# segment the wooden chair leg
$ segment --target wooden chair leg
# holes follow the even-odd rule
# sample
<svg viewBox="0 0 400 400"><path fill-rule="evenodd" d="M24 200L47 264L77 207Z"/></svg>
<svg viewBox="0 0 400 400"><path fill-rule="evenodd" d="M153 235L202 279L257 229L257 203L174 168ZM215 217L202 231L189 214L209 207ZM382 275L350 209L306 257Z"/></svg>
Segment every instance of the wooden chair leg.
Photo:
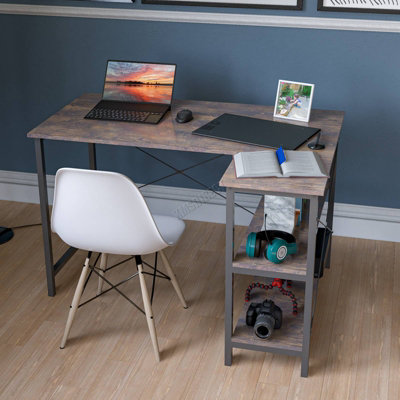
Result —
<svg viewBox="0 0 400 400"><path fill-rule="evenodd" d="M148 292L144 277L142 264L138 263L137 266L139 274L139 277L142 295L144 306L146 317L155 355L157 361L160 362L160 359L158 343L152 310L152 309Z"/></svg>
<svg viewBox="0 0 400 400"><path fill-rule="evenodd" d="M182 304L185 309L188 308L187 304L185 300L182 292L175 275L169 262L163 250L160 250L161 257L168 276L170 277L171 281L172 284L176 292L178 297Z"/></svg>
<svg viewBox="0 0 400 400"><path fill-rule="evenodd" d="M72 302L67 321L63 337L61 343L60 347L62 350L65 346L72 324L75 315L78 307L83 290L86 278L88 274L89 270L89 258L86 258L85 263L80 276L75 292Z"/></svg>
<svg viewBox="0 0 400 400"><path fill-rule="evenodd" d="M107 266L108 256L108 254L104 253L101 254L100 269L102 271L99 271L100 275L103 276L105 275L104 269L105 270ZM97 295L101 294L104 282L102 278L101 279L99 275L98 282Z"/></svg>

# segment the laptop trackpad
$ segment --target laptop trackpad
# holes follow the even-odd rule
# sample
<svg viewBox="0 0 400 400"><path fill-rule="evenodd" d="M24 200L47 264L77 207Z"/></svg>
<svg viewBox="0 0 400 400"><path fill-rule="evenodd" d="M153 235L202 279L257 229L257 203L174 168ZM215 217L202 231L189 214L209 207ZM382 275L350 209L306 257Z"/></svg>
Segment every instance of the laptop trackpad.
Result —
<svg viewBox="0 0 400 400"><path fill-rule="evenodd" d="M161 115L159 114L151 114L146 118L145 122L148 123L154 123L154 124L158 123L161 118Z"/></svg>

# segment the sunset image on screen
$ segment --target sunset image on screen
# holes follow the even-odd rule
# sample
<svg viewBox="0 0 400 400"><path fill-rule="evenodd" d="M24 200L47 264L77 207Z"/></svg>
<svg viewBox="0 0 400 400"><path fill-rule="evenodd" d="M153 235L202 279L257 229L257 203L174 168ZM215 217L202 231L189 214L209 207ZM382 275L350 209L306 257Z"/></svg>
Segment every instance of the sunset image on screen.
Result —
<svg viewBox="0 0 400 400"><path fill-rule="evenodd" d="M150 64L125 62L109 61L107 66L106 79L104 88L103 99L110 100L137 102L164 103L169 104L172 98L173 84L175 72L175 65Z"/></svg>

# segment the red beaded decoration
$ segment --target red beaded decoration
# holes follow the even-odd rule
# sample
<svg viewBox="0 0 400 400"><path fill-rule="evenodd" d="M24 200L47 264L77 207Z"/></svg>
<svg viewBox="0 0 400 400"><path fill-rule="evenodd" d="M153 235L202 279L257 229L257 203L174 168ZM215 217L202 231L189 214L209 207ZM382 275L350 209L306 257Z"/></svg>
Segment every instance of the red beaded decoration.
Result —
<svg viewBox="0 0 400 400"><path fill-rule="evenodd" d="M245 294L245 302L250 302L250 294L253 289L257 287L262 289L269 290L274 289L272 288L277 287L282 294L283 295L290 297L293 307L293 312L292 310L293 315L297 315L298 311L297 306L297 300L293 292L284 289L283 286L286 280L275 278L272 283L267 285L259 282L254 282L247 287ZM291 288L291 281L287 280L286 283L286 288Z"/></svg>

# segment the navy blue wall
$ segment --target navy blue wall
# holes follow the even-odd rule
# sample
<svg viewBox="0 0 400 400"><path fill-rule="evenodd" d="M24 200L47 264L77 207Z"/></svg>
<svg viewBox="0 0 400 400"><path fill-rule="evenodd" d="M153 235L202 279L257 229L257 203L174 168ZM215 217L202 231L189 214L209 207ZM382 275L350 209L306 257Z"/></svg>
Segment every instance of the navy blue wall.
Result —
<svg viewBox="0 0 400 400"><path fill-rule="evenodd" d="M129 21L71 18L0 15L0 75L1 79L0 114L1 127L0 170L35 172L34 144L25 137L27 132L76 97L87 92L101 92L104 75L105 62L108 58L170 62L178 63L176 93L176 98L237 102L272 105L275 99L277 83L280 78L315 83L316 87L313 106L317 108L345 110L346 114L339 151L336 201L341 202L386 207L400 207L400 189L397 177L399 167L398 154L400 146L400 38L399 34L198 24ZM143 156L133 149L99 146L99 167L124 172L141 182L158 177L166 171L152 161L145 161L147 168L143 169ZM61 166L87 166L87 149L85 145L54 142L46 145L48 157L48 172L53 173ZM229 161L227 157L216 164L195 169L195 176L210 185L216 183ZM192 153L170 153L158 151L164 157L180 166L185 166L203 157ZM293 16L318 16L341 17L348 14L316 13L316 2L309 2L307 11L286 13ZM173 178L163 184L192 187L191 183L180 178ZM383 19L400 19L398 16L378 16ZM362 18L372 17L363 13ZM183 8L190 12L194 8ZM353 13L352 18L361 16Z"/></svg>

